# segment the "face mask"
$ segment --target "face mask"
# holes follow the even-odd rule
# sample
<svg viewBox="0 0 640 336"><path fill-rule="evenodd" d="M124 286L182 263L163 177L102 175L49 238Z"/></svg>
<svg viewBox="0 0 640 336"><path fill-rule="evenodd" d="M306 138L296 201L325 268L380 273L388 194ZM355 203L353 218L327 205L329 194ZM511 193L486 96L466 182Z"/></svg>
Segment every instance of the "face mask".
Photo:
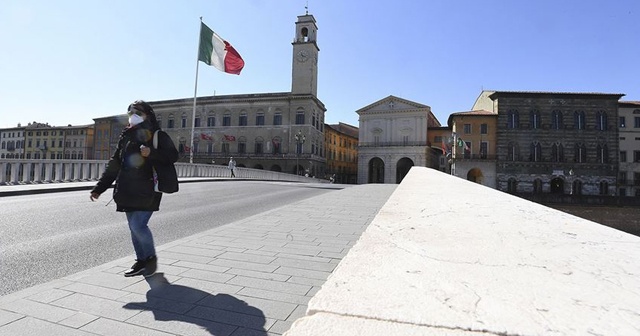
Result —
<svg viewBox="0 0 640 336"><path fill-rule="evenodd" d="M132 114L129 118L129 124L132 126L138 125L144 121L144 118L136 114Z"/></svg>

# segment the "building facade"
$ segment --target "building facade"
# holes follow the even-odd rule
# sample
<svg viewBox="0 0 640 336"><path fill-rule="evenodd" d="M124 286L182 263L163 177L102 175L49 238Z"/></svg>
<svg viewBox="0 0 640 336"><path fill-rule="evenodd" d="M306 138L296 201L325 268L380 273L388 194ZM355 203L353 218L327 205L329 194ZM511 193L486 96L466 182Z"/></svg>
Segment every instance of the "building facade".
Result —
<svg viewBox="0 0 640 336"><path fill-rule="evenodd" d="M118 116L111 116L98 118L94 118L94 145L93 158L100 160L108 160L113 155L116 148L119 137L122 131L128 124L128 118L126 114L123 114Z"/></svg>
<svg viewBox="0 0 640 336"><path fill-rule="evenodd" d="M24 158L24 142L25 136L24 134L25 128L18 125L17 127L13 128L0 129L0 159L15 159Z"/></svg>
<svg viewBox="0 0 640 336"><path fill-rule="evenodd" d="M429 106L393 96L389 96L356 111L359 116L358 173L358 183L400 183L413 165L439 168L438 151L431 148L427 140L428 128L441 126L431 111Z"/></svg>
<svg viewBox="0 0 640 336"><path fill-rule="evenodd" d="M317 97L317 83L318 63L317 26L313 15L300 15L295 25L295 38L293 42L292 73L291 92L229 95L198 97L194 115L193 98L148 102L153 106L162 128L172 137L180 152L182 161L192 161L196 163L226 164L232 156L239 167L245 167L300 174L305 173L311 176L324 176L326 169L326 161L324 157L324 124L326 108Z"/></svg>
<svg viewBox="0 0 640 336"><path fill-rule="evenodd" d="M324 135L325 139L324 143L327 172L325 178L332 178L337 183L357 184L358 154L358 128L354 126L343 123L332 125L325 124L324 131Z"/></svg>
<svg viewBox="0 0 640 336"><path fill-rule="evenodd" d="M483 110L475 110L473 111L452 113L449 117L448 124L452 131L452 137L448 139L451 150L452 169L451 173L456 176L496 189L496 147L497 143L496 134L496 126L498 116L496 112Z"/></svg>
<svg viewBox="0 0 640 336"><path fill-rule="evenodd" d="M623 94L589 93L528 92L496 91L487 95L497 113L497 142L496 183L497 189L514 193L539 193L610 196L616 194L619 155L618 128L616 122L618 118L618 101Z"/></svg>
<svg viewBox="0 0 640 336"><path fill-rule="evenodd" d="M619 161L618 190L618 196L640 196L640 101L619 101L618 122L620 148Z"/></svg>

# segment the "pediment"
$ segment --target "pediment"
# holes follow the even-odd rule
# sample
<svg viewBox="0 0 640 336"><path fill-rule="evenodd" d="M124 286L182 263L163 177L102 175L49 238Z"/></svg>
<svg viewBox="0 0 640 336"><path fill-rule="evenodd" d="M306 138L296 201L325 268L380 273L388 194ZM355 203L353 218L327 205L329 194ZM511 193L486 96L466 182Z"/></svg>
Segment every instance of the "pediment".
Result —
<svg viewBox="0 0 640 336"><path fill-rule="evenodd" d="M358 114L377 113L392 113L398 111L416 110L421 109L426 109L430 112L430 107L426 105L418 103L391 95L373 103L356 111Z"/></svg>

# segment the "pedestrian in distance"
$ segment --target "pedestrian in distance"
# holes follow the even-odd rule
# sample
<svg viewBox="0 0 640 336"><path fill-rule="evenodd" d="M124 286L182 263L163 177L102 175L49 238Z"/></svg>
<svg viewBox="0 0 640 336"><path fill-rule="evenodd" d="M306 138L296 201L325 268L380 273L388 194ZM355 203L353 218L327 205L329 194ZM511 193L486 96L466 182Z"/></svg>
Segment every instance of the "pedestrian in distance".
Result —
<svg viewBox="0 0 640 336"><path fill-rule="evenodd" d="M129 125L125 127L120 135L116 149L109 161L104 172L94 188L90 191L90 198L93 202L115 182L113 193L113 199L116 204L116 211L125 212L136 257L136 261L130 269L124 272L125 277L141 275L147 277L153 275L157 268L157 259L152 232L147 225L154 211L158 211L163 193L154 190L155 177L153 166L170 165L176 162L178 158L178 152L170 136L161 130L152 107L142 100L138 100L128 106ZM157 136L157 142L155 147L153 137Z"/></svg>
<svg viewBox="0 0 640 336"><path fill-rule="evenodd" d="M236 163L232 156L230 159L228 165L229 170L230 168L231 173L231 177L233 178L235 177L235 173Z"/></svg>

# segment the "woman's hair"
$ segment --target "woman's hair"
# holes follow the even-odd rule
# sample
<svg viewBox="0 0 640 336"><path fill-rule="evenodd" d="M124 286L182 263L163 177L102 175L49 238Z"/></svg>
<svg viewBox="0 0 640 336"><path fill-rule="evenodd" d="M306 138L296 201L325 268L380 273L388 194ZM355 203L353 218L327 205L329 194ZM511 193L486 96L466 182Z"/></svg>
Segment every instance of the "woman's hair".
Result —
<svg viewBox="0 0 640 336"><path fill-rule="evenodd" d="M156 115L152 107L146 102L142 100L137 100L130 104L128 109L132 107L133 106L137 109L141 110L147 116L147 120L151 123L154 128L160 129L160 126L157 120Z"/></svg>

